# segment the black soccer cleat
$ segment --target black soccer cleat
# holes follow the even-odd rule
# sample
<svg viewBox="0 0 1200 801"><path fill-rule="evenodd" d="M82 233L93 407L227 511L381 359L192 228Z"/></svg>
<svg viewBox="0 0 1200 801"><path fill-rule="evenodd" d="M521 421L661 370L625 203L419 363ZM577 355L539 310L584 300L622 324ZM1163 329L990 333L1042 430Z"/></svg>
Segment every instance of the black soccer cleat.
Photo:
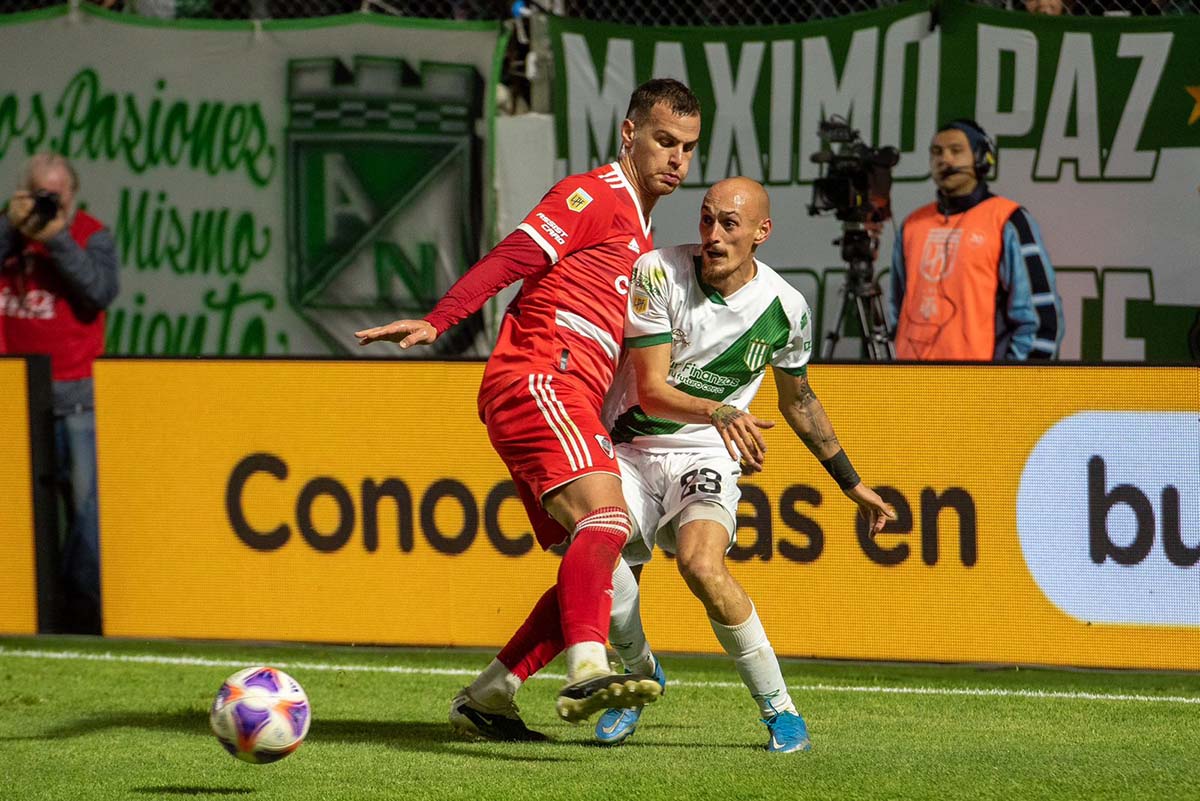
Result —
<svg viewBox="0 0 1200 801"><path fill-rule="evenodd" d="M466 737L508 742L541 742L549 739L545 734L529 729L522 720L515 703L509 702L505 707L489 709L482 706L473 701L465 688L452 701L449 716L450 725L457 733Z"/></svg>
<svg viewBox="0 0 1200 801"><path fill-rule="evenodd" d="M639 673L603 673L568 684L560 690L556 703L558 714L564 720L574 723L587 719L594 713L607 708L625 709L641 707L658 699L662 692L662 687L654 677Z"/></svg>

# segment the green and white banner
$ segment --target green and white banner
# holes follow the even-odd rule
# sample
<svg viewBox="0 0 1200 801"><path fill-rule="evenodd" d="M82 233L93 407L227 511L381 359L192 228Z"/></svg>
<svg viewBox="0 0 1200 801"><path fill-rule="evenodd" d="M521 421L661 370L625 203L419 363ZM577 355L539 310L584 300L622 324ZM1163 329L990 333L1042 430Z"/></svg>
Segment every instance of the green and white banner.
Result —
<svg viewBox="0 0 1200 801"><path fill-rule="evenodd" d="M837 315L844 269L832 240L841 232L834 218L808 216L819 120L834 113L846 116L868 144L900 147L891 204L898 218L933 199L926 148L941 121L972 116L998 139L1000 154L992 189L1027 206L1040 225L1057 273L1066 322L1062 358L1164 362L1200 357L1200 17L1056 18L978 8L955 0L917 0L883 10L795 26L707 29L651 29L552 19L559 170L564 174L583 171L616 155L618 129L632 87L651 77L670 76L686 81L702 99L704 131L687 185L654 208L657 245L695 241L697 211L706 185L738 173L763 181L771 191L775 232L760 256L787 273L814 306L823 332ZM887 230L876 270L887 271L894 229ZM857 341L844 340L836 356L857 354Z"/></svg>
<svg viewBox="0 0 1200 801"><path fill-rule="evenodd" d="M105 12L86 5L0 18L0 48L9 67L0 97L0 195L15 189L28 154L48 148L68 155L81 177L80 202L114 231L122 263L121 294L108 315L108 353L142 355L230 355L359 353L351 332L358 328L423 313L477 257L490 206L484 188L491 103L485 88L494 84L502 43L499 23L454 23L358 15L299 22L163 22ZM489 346L470 326L442 346L444 352L479 352Z"/></svg>

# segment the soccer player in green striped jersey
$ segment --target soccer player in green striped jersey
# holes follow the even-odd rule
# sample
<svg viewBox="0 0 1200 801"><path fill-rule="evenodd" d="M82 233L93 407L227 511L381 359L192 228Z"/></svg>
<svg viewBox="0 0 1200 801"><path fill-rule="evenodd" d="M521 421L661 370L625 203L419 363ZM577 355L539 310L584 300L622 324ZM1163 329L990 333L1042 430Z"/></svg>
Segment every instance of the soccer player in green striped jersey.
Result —
<svg viewBox="0 0 1200 801"><path fill-rule="evenodd" d="M700 213L700 243L652 251L636 262L625 329L626 355L604 409L622 471L623 491L637 530L614 574L614 598L610 640L628 670L654 676L665 686L665 677L646 640L640 617L637 582L631 568L646 563L655 544L676 555L676 564L691 591L704 604L713 629L752 695L769 730L768 751L805 751L811 747L806 726L789 695L776 658L753 603L725 566L725 555L735 539L739 476L761 470L766 452L760 430L774 425L748 413L769 364L773 372L783 418L867 519L870 530L878 532L896 513L856 474L806 376L813 341L810 309L800 293L753 254L772 232L769 201L763 186L745 177L716 183L705 196ZM599 742L616 745L635 731L641 708L607 711L594 729Z"/></svg>

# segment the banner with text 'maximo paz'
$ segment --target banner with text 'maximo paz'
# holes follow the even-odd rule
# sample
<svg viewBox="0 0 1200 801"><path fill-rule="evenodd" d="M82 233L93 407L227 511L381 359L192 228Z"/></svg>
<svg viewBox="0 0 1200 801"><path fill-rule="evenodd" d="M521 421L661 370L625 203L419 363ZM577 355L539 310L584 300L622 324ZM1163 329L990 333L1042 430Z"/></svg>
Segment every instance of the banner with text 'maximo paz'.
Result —
<svg viewBox="0 0 1200 801"><path fill-rule="evenodd" d="M1200 370L1194 368L865 366L814 366L809 376L858 470L900 513L882 534L869 537L845 498L782 422L769 432L766 473L745 483L732 569L756 603L778 654L794 656L1200 669ZM474 407L481 363L144 361L104 359L96 366L105 632L120 636L499 646L555 577L558 559L538 550L504 467L491 449ZM690 596L670 560L658 552L644 574L643 612L652 645L663 651L719 651L699 603ZM752 411L779 420L769 379Z"/></svg>
<svg viewBox="0 0 1200 801"><path fill-rule="evenodd" d="M962 0L910 0L871 11L793 25L656 28L550 17L557 157L564 176L615 159L629 93L652 76L684 80L701 101L703 129L685 184L653 209L657 244L695 241L699 208L709 185L740 174L768 185L776 228L758 256L786 275L807 297L821 331L836 321L847 267L831 242L839 228L832 216L810 217L814 181L827 166L810 158L819 150L818 123L832 115L843 115L869 144L900 149L890 196L896 224L885 228L878 269L886 293L894 235L906 215L935 200L928 149L939 124L960 117L974 118L997 142L999 159L989 178L990 189L1023 205L1036 220L1055 269L1063 316L1059 357L1065 360L1165 363L1200 360L1200 291L1195 254L1200 243L1193 226L1179 227L1179 208L1194 209L1200 174L1200 15L1123 18L1016 13ZM852 359L859 352L858 341L842 341L838 354Z"/></svg>

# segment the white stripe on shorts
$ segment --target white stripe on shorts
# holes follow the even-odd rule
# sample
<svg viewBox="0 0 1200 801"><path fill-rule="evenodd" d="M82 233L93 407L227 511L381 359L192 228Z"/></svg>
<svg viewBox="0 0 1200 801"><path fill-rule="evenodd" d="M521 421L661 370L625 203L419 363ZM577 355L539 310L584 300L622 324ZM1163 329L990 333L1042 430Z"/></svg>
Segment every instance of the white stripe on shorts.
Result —
<svg viewBox="0 0 1200 801"><path fill-rule="evenodd" d="M544 388L550 400L559 411L569 430L568 438L573 433L573 441L578 443L583 455L580 463L585 463L587 467L594 467L593 461L587 442L575 423L570 417L565 407L557 398L554 388L549 384L553 376L547 376Z"/></svg>
<svg viewBox="0 0 1200 801"><path fill-rule="evenodd" d="M578 431L572 423L568 426L569 418L566 411L548 389L553 376L538 374L529 374L529 388L550 429L554 432L562 447L572 471L577 471L585 464L584 455L587 456L587 464L591 461L585 445L580 453L581 437L577 439Z"/></svg>

